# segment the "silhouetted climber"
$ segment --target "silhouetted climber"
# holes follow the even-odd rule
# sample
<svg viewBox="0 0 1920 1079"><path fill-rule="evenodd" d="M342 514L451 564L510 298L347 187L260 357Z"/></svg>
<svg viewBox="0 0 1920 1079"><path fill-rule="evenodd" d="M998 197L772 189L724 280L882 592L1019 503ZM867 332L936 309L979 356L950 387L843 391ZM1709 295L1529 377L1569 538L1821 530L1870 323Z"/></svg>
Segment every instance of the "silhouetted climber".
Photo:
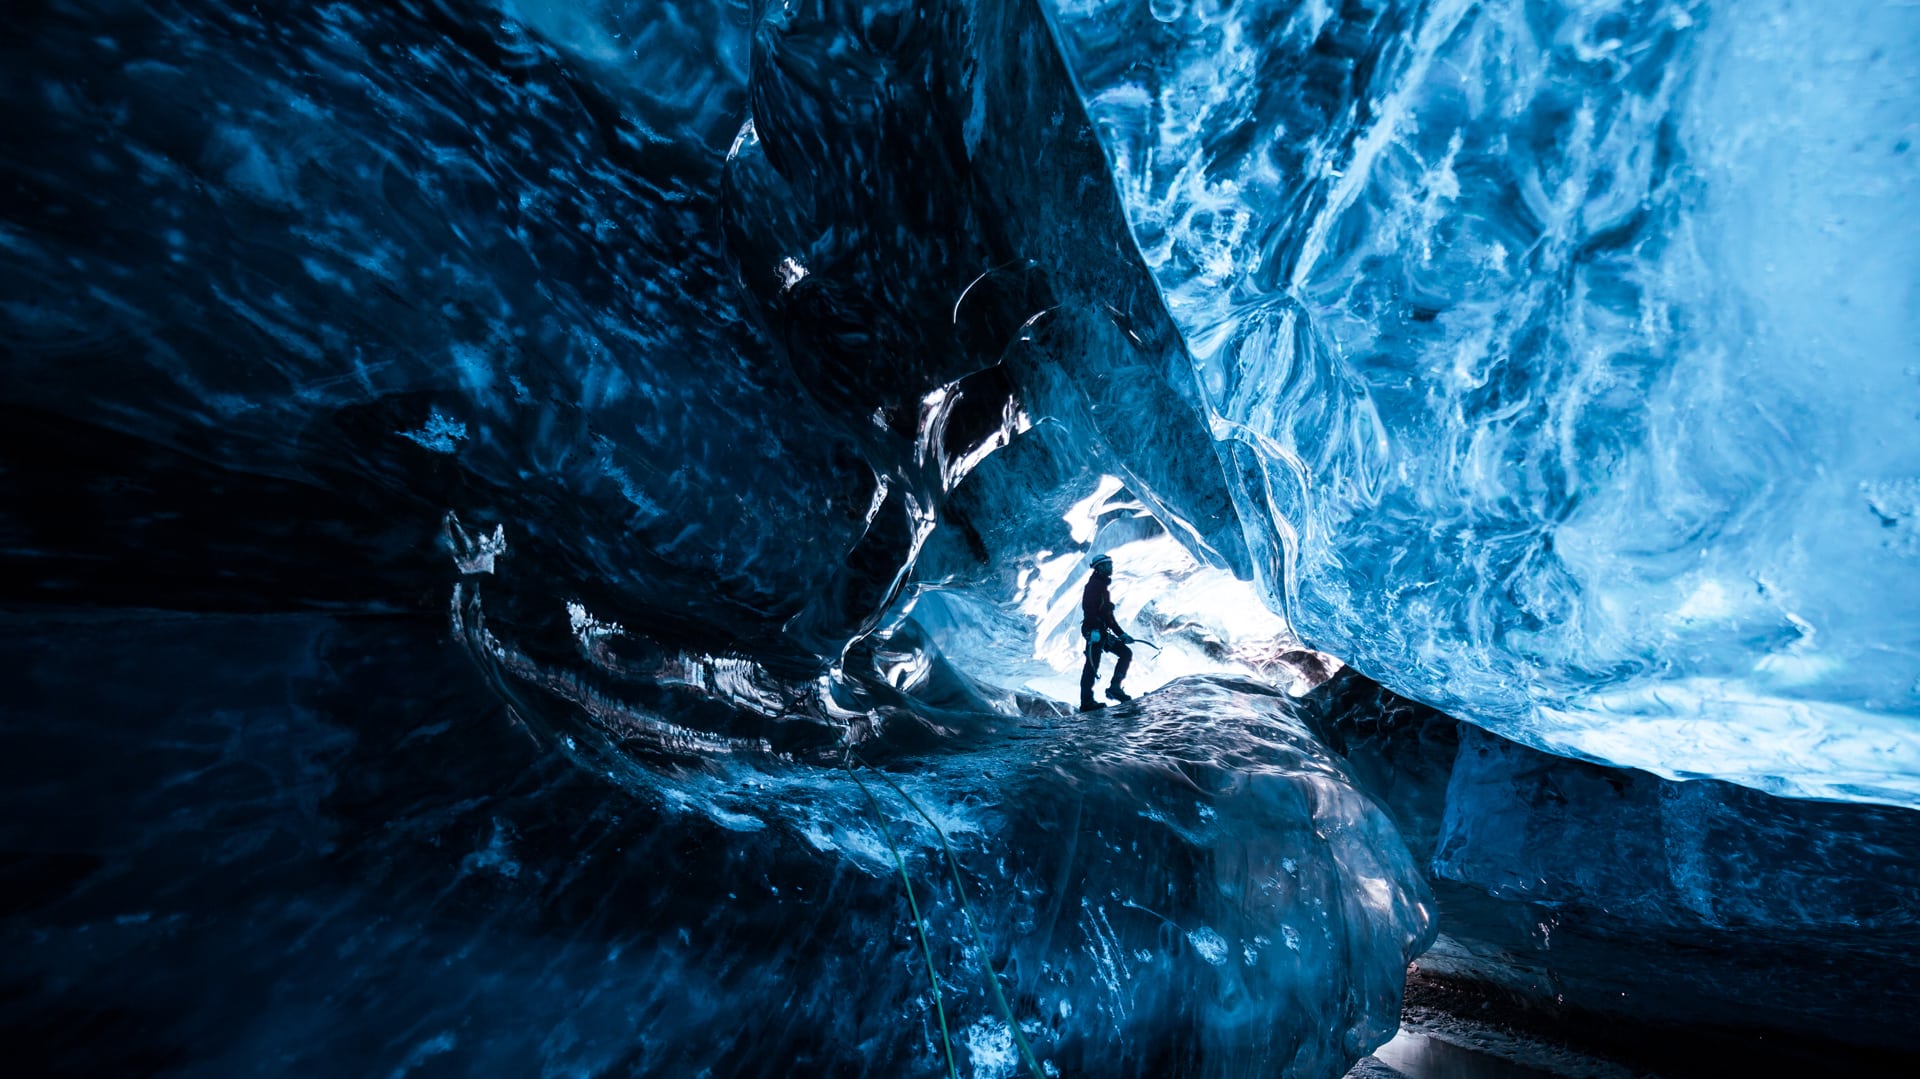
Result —
<svg viewBox="0 0 1920 1079"><path fill-rule="evenodd" d="M1098 676L1102 652L1110 652L1119 657L1105 696L1115 701L1123 702L1132 699L1120 686L1129 668L1132 654L1126 643L1132 639L1119 627L1109 589L1114 561L1103 553L1092 560L1092 574L1085 587L1082 600L1083 614L1082 631L1086 639L1086 656L1081 679L1081 711L1091 711L1100 707L1092 692Z"/></svg>

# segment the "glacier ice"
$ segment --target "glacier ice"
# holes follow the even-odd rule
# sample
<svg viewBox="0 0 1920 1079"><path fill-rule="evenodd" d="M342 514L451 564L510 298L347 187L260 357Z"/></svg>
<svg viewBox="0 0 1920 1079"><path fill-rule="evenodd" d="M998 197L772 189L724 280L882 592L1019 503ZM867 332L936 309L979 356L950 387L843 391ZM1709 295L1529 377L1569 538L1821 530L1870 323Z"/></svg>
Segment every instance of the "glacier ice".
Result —
<svg viewBox="0 0 1920 1079"><path fill-rule="evenodd" d="M1880 1064L1843 1064L1843 1046L1908 1056L1920 1048L1905 1017L1920 977L1920 813L1884 805L1790 799L1715 780L1683 781L1546 754L1403 699L1348 670L1309 697L1303 716L1348 765L1360 787L1388 807L1433 890L1439 931L1435 945L1416 962L1420 977L1491 983L1539 1014L1569 1016L1589 1031L1625 1021L1637 1042L1658 1042L1668 1031L1697 1058L1696 1071L1868 1071Z"/></svg>
<svg viewBox="0 0 1920 1079"><path fill-rule="evenodd" d="M1845 19L1781 0L1753 18L1723 18L1707 4L962 3L873 7L682 4L441 4L383 14L346 4L265 14L212 0L181 0L112 16L83 4L24 19L8 62L32 107L5 137L19 195L5 235L11 425L51 436L54 455L126 435L267 488L327 492L311 528L290 513L281 531L327 536L370 580L417 576L445 512L513 532L530 594L495 603L495 617L546 620L571 599L709 655L739 650L790 676L821 669L922 584L963 599L955 564L921 566L958 486L1010 441L1050 428L1078 462L1111 477L1201 565L1252 578L1293 635L1423 700L1552 751L1825 798L1910 802L1920 766L1911 592L1913 345L1901 298L1913 289L1911 87L1898 63L1916 34L1910 9L1867 5ZM331 603L292 553L260 554L274 603ZM52 599L129 585L92 559L22 589ZM1002 503L1020 556L1035 556L1055 515ZM140 557L110 502L83 542ZM1780 70L1794 73L1790 109L1749 108ZM30 522L35 557L57 558L61 542ZM216 579L228 605L262 601Z"/></svg>
<svg viewBox="0 0 1920 1079"><path fill-rule="evenodd" d="M1920 275L1920 168L1910 152L1920 101L1910 58L1920 43L1920 17L1911 6L1875 3L1527 2L1157 4L1139 0L1064 0L1053 7L1140 246L1188 343L1267 593L1306 639L1414 696L1539 747L1681 776L1716 776L1787 794L1920 802L1920 610L1913 598L1920 342L1910 317Z"/></svg>
<svg viewBox="0 0 1920 1079"><path fill-rule="evenodd" d="M1387 817L1295 716L1290 698L1248 683L1188 679L1121 715L1046 724L975 721L922 749L882 729L863 744L861 770L763 754L612 781L526 740L462 654L419 623L314 616L110 616L0 625L0 656L28 675L0 707L8 918L0 927L9 977L43 977L44 990L0 1003L10 1043L63 1069L122 1070L175 1060L191 1073L386 1074L421 1062L473 1073L946 1075L941 1013L963 1075L1028 1073L990 984L996 979L1033 1056L1065 1075L1334 1075L1394 1030L1405 963L1432 935L1426 888ZM62 1041L61 1030L90 1014L106 1036ZM37 813L52 783L74 810L55 819ZM41 699L56 696L69 725L48 722ZM941 986L936 1013L926 955Z"/></svg>
<svg viewBox="0 0 1920 1079"><path fill-rule="evenodd" d="M1716 1024L1744 992L1772 1029L1867 1040L1912 984L1914 331L1913 7L1756 0L422 0L401 5L65 0L0 15L0 577L8 981L0 1022L79 1070L942 1073L950 1043L980 1075L1024 1070L1024 1041L1064 1074L1333 1074L1392 1029L1402 969L1436 930L1428 964L1645 1021L1660 1007ZM1094 720L1063 714L1077 643L1071 613L1087 550L1113 551L1124 620L1163 648L1136 664L1150 698ZM1406 702L1362 704L1352 722L1392 741L1383 753L1316 712L1307 690L1347 661L1482 728L1394 725ZM1596 1003L1636 981L1672 981L1631 1008ZM923 944L889 847L890 833L930 930Z"/></svg>

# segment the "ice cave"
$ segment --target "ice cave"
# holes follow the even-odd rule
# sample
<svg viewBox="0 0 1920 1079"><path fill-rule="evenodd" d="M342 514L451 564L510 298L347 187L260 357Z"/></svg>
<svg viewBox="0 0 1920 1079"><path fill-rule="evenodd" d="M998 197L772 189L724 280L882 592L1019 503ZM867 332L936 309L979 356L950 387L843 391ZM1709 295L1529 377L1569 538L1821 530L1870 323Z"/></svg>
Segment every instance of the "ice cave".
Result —
<svg viewBox="0 0 1920 1079"><path fill-rule="evenodd" d="M1330 1079L1920 1074L1920 4L1889 0L11 0L0 15L0 778L0 1022L10 1074L31 1076Z"/></svg>

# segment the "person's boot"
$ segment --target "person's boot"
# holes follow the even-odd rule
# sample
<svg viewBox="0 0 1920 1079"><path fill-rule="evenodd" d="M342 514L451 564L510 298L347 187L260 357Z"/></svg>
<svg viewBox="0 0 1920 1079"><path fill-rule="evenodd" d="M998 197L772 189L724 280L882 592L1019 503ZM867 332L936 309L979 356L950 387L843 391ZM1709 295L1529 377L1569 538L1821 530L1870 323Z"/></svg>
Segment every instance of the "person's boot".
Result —
<svg viewBox="0 0 1920 1079"><path fill-rule="evenodd" d="M1106 696L1110 699L1117 702L1126 702L1132 700L1131 695L1127 694L1118 684L1107 687Z"/></svg>
<svg viewBox="0 0 1920 1079"><path fill-rule="evenodd" d="M1097 710L1102 707L1092 696L1083 696L1079 708L1079 712L1089 712Z"/></svg>

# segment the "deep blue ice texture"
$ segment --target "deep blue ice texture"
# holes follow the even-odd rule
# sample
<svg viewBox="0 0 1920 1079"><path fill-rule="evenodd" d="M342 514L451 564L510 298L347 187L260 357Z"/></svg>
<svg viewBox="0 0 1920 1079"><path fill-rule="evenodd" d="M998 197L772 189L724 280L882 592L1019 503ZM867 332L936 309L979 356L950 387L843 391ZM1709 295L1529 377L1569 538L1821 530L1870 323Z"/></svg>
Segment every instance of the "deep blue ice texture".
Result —
<svg viewBox="0 0 1920 1079"><path fill-rule="evenodd" d="M570 597L703 651L750 650L789 675L819 670L884 617L976 451L1052 423L1206 561L1254 576L1303 637L1402 690L1546 749L1803 795L1910 802L1920 770L1912 593L1914 332L1900 317L1914 282L1912 86L1897 60L1916 37L1911 8L1864 4L1853 18L1783 1L1753 19L1718 18L1710 5L953 4L930 7L470 4L250 7L180 0L138 8L55 5L21 9L4 78L20 119L7 128L8 424L57 457L126 434L263 484L321 491L327 521L277 526L380 579L433 543L450 508L536 569L520 614L553 625ZM275 574L225 601L333 602L290 543L252 551ZM126 588L95 558L21 588L43 600ZM35 515L23 548L57 561L64 543ZM87 544L127 559L140 545L75 521ZM1115 184L1103 183L1081 98Z"/></svg>
<svg viewBox="0 0 1920 1079"><path fill-rule="evenodd" d="M1215 569L1247 572L1245 546L1178 333L1142 263L1041 8L1016 2L873 5L161 3L52 3L8 10L0 72L15 121L4 126L4 418L7 553L34 570L5 579L6 599L64 613L14 627L22 693L6 718L22 772L6 845L36 887L10 933L9 973L52 988L11 1001L5 1022L87 1071L75 1017L131 1014L160 1060L215 1074L267 1059L322 1075L472 1061L476 1071L788 1072L796 1059L876 1077L944 1072L924 959L878 821L889 821L922 901L959 1058L981 1076L1018 1068L986 974L996 971L1024 1036L1068 1074L1333 1075L1393 1030L1405 963L1432 931L1423 886L1390 823L1267 687L1188 682L1115 722L1084 721L948 665L892 607L955 488L987 451L1041 426L1072 454L1072 476L1123 482L1128 503ZM883 783L879 818L841 767L853 745L944 824L981 927L976 946L937 836ZM38 826L30 810L66 799L111 806L68 831ZM1056 492L1038 491L995 535L1060 524ZM478 665L477 695L446 667L447 636ZM90 757L65 738L97 729L111 744ZM76 613L130 607L192 612L179 618Z"/></svg>
<svg viewBox="0 0 1920 1079"><path fill-rule="evenodd" d="M0 332L0 531L8 560L6 649L23 688L5 701L9 978L49 989L6 998L0 1020L89 1069L401 1073L434 1062L478 1071L942 1073L943 1041L884 820L924 909L958 1056L976 1075L1017 1073L1018 1045L988 987L999 978L1023 1036L1064 1074L1333 1075L1392 1030L1405 963L1433 933L1432 904L1398 829L1270 687L1194 678L1098 720L1072 717L978 656L1038 636L1023 606L1045 559L1068 606L1087 545L1173 538L1199 573L1251 576L1302 635L1392 685L1537 746L1825 798L1912 803L1915 711L1913 289L1911 7L1760 2L1736 19L1705 4L810 2L328 4L70 0L9 6L0 40ZM1545 846L1479 824L1511 817L1590 836L1592 815L1538 813L1511 768L1464 769L1444 867L1498 890L1548 868L1564 903L1631 893L1638 876L1584 882ZM1841 933L1882 898L1846 851L1792 879L1833 897L1782 913L1742 892L1742 857L1774 840L1734 818L1732 857L1679 850L1645 925L1693 910ZM1172 611L1155 623L1233 660L1214 610ZM1634 804L1628 854L1698 820ZM844 769L850 752L888 774L871 803ZM939 641L992 621L993 647L943 653Z"/></svg>
<svg viewBox="0 0 1920 1079"><path fill-rule="evenodd" d="M1710 775L1798 796L1920 802L1920 530L1920 334L1911 317L1920 276L1920 160L1911 151L1920 113L1920 12L1905 4L1625 2L1239 3L1064 0L1051 5L1141 249L1189 346L1215 436L1238 467L1227 470L1265 590L1307 639L1406 693L1538 747L1680 775Z"/></svg>
<svg viewBox="0 0 1920 1079"><path fill-rule="evenodd" d="M773 368L772 345L727 302L732 277L712 226L721 156L744 98L745 10L709 4L595 11L591 32L622 45L574 58L489 4L230 4L184 0L150 5L45 5L9 14L8 99L22 105L7 131L7 405L138 437L232 471L346 496L354 508L318 505L276 572L248 583L283 604L327 601L307 580L316 546L387 531L386 554L360 558L364 574L430 549L448 509L511 524L516 550L551 574L550 587L626 597L683 633L766 643L805 596L831 593L833 550L854 541L872 483L847 469L848 450L781 405L792 388ZM582 32L557 6L534 13ZM84 453L82 436L42 450ZM633 51L671 63L626 64Z"/></svg>
<svg viewBox="0 0 1920 1079"><path fill-rule="evenodd" d="M137 9L63 4L21 12L10 44L8 97L33 104L5 136L16 207L6 231L10 406L148 440L231 470L352 494L360 513L325 531L338 538L410 522L388 563L431 541L446 510L488 532L497 524L538 579L549 623L570 594L681 643L752 652L792 674L822 670L893 602L947 494L979 453L1042 418L1060 423L1208 562L1245 573L1245 549L1175 330L1135 252L1074 89L1037 7L1021 3L756 7L738 4L502 4L441 0L383 8L177 1ZM313 602L292 559L270 588Z"/></svg>
<svg viewBox="0 0 1920 1079"><path fill-rule="evenodd" d="M1834 1050L1846 1044L1912 1056L1920 1041L1904 1014L1920 988L1920 817L1913 809L1861 802L1790 799L1715 780L1679 780L1539 752L1395 695L1348 669L1311 695L1307 718L1327 744L1341 754L1359 786L1385 804L1433 889L1439 936L1416 963L1422 977L1462 978L1498 986L1540 1012L1580 1017L1569 1026L1584 1035L1615 1022L1640 1042L1678 1041L1707 1068L1793 1072L1872 1071L1893 1064L1839 1059ZM1717 1042L1713 1031L1747 1033Z"/></svg>
<svg viewBox="0 0 1920 1079"><path fill-rule="evenodd" d="M8 978L42 987L0 1000L0 1026L35 1074L389 1074L429 1067L479 1075L577 1074L938 1076L948 1074L926 963L893 853L898 850L925 923L959 1074L1003 1079L1028 1074L987 980L989 963L1044 1074L1140 1076L1336 1075L1395 1028L1405 962L1432 938L1429 896L1392 823L1296 716L1294 702L1263 687L1217 681L1184 682L1128 715L1040 725L969 726L919 753L876 737L860 776L762 754L615 783L528 739L462 652L422 623L333 616L105 615L0 621L0 658L23 675L0 707L0 848L8 887L0 930ZM52 696L69 722L47 722Z"/></svg>

